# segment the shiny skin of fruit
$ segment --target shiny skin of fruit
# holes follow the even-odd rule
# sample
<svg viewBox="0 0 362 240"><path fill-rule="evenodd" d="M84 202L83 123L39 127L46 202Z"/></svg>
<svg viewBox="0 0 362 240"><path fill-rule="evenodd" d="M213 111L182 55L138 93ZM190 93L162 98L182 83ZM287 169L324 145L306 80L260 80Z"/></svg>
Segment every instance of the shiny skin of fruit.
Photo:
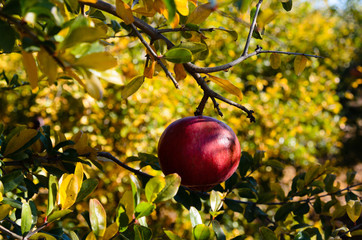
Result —
<svg viewBox="0 0 362 240"><path fill-rule="evenodd" d="M181 184L193 190L205 191L226 180L234 173L239 164L241 152L239 142L235 134L231 128L224 123L216 119L205 116L196 116L194 117L186 117L178 120L169 125L163 133L158 144L158 156L162 170L165 175L173 173L177 173L181 178Z"/></svg>

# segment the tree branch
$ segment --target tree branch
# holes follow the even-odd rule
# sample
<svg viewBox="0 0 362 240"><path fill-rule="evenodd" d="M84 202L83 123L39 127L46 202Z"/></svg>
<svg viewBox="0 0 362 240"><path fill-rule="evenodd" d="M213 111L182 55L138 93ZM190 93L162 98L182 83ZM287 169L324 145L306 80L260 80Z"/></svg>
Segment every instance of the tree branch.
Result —
<svg viewBox="0 0 362 240"><path fill-rule="evenodd" d="M256 20L259 13L261 4L263 1L264 0L259 0L258 4L257 2L256 10L255 14L253 18L252 24L251 24L247 39L246 43L245 44L244 50L242 54L242 56L248 55L247 54L249 47L252 36L253 33L256 25Z"/></svg>
<svg viewBox="0 0 362 240"><path fill-rule="evenodd" d="M0 232L2 232L15 239L17 239L21 240L22 238L23 237L9 230L1 225L0 226Z"/></svg>
<svg viewBox="0 0 362 240"><path fill-rule="evenodd" d="M150 53L155 61L161 66L165 73L171 80L177 89L179 89L179 86L177 82L165 65L164 65L160 59L151 47L144 39L140 33L137 29L134 24L130 24L135 33L142 43L147 49Z"/></svg>

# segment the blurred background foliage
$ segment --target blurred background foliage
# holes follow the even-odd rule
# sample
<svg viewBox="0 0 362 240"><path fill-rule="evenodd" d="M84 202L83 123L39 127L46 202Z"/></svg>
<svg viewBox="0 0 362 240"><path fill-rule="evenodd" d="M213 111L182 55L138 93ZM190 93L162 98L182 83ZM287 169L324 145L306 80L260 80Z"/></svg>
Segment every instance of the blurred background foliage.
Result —
<svg viewBox="0 0 362 240"><path fill-rule="evenodd" d="M275 19L266 25L262 41L253 38L251 48L255 49L259 45L265 50L277 50L322 55L324 59L308 59L307 67L299 77L295 74L293 68L294 56L281 55L281 69L271 69L269 55L263 54L249 59L227 71L215 75L229 80L242 89L244 96L242 103L255 111L256 123L250 123L243 112L225 104L220 104L224 117L219 117L209 102L204 114L220 119L226 123L236 132L243 150L251 153L260 150L265 151L268 159L275 159L287 164L305 168L311 164L328 160L338 164L351 166L361 162L361 111L362 107L361 86L362 82L361 43L361 1L347 1L336 6L329 6L326 1L293 1L293 10L287 13L280 7L279 1L264 1L262 10L265 15L271 14ZM122 160L142 152L156 154L158 139L167 125L178 118L193 115L203 93L190 76L180 82L181 90L176 89L160 70L158 75L145 81L139 90L125 101L121 96L122 85L116 85L103 81L105 92L102 100L98 101L89 96L77 82L69 79L60 79L52 86L45 78L40 81L38 90L32 91L29 85L8 90L4 80L0 80L0 122L4 123L7 131L20 124L33 127L40 123L48 125L54 130L66 133L68 137L81 130L88 133L92 146L100 145L104 151L108 151ZM210 54L206 60L195 62L201 66L217 66L231 61L241 55L248 31L249 13L242 14L227 4L222 4L200 27L223 27L236 31L239 35L236 42L231 35L220 31L204 32L204 40L209 47ZM121 29L114 38L105 39L112 45L105 47L119 60L116 69L124 83L143 73L145 53L143 46L133 37L123 37L129 33ZM102 171L88 167L86 173L101 180L95 193L109 213L116 207L124 191L130 187L128 172L107 162ZM150 221L156 236L162 225L173 227L174 232L184 232L184 236L189 236L187 223L181 221L189 215L181 206L169 201L152 214ZM17 73L20 83L27 81L19 53L0 54L1 71L10 79ZM250 224L245 229L246 221L237 212L224 213L223 223L230 227L231 235L257 232L257 225ZM274 172L266 168L253 176L263 182L262 176L268 177L268 181L281 181L287 185L295 172L294 167ZM81 222L76 214L87 209L87 203L79 203L74 213L61 224L70 229ZM174 43L187 40L179 33L165 33ZM234 101L239 100L210 82L211 87ZM164 20L156 17L155 22L162 28ZM150 169L145 170L153 174L161 174ZM168 62L170 70L174 66Z"/></svg>

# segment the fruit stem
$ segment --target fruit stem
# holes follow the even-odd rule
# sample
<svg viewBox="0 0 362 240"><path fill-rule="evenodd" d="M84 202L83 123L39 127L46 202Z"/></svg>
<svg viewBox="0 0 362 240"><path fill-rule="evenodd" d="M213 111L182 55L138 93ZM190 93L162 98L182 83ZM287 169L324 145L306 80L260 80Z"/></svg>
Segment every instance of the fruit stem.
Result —
<svg viewBox="0 0 362 240"><path fill-rule="evenodd" d="M198 106L195 112L194 113L195 116L201 116L203 113L204 108L209 97L204 91L204 94L199 105Z"/></svg>

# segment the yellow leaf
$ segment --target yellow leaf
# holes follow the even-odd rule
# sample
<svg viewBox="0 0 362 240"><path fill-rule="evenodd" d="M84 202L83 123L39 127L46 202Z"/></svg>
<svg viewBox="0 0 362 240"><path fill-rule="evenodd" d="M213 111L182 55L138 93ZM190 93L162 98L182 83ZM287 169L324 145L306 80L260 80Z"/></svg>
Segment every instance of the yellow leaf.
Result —
<svg viewBox="0 0 362 240"><path fill-rule="evenodd" d="M176 8L180 14L184 16L188 16L189 13L188 2L187 0L175 0L175 2Z"/></svg>
<svg viewBox="0 0 362 240"><path fill-rule="evenodd" d="M86 77L88 77L84 80L86 80L85 85L85 89L91 97L92 97L97 100L99 100L103 98L103 94L104 90L102 85L98 77L90 72L89 72Z"/></svg>
<svg viewBox="0 0 362 240"><path fill-rule="evenodd" d="M299 55L297 56L296 57L294 61L294 69L295 73L299 76L303 71L304 70L306 65L307 59L305 56Z"/></svg>
<svg viewBox="0 0 362 240"><path fill-rule="evenodd" d="M83 56L76 60L74 64L75 66L79 66L87 68L91 68L100 71L104 71L113 67L117 66L117 59L114 57L108 52L97 52L95 53L88 54L84 56Z"/></svg>
<svg viewBox="0 0 362 240"><path fill-rule="evenodd" d="M163 1L164 0L155 0L153 5L153 9L157 12L161 14L165 14L163 13L167 12L166 7Z"/></svg>
<svg viewBox="0 0 362 240"><path fill-rule="evenodd" d="M228 92L236 96L242 101L243 95L240 89L231 83L230 81L223 79L210 75L208 75L210 80L220 86Z"/></svg>
<svg viewBox="0 0 362 240"><path fill-rule="evenodd" d="M56 80L57 76L58 65L57 64L51 55L47 54L49 53L43 48L42 47L37 56L37 58L39 65L40 70L48 77L49 84L54 84L55 80Z"/></svg>
<svg viewBox="0 0 362 240"><path fill-rule="evenodd" d="M134 201L133 194L131 190L127 190L123 195L119 203L123 205L129 220L129 222L131 222L133 218L134 210Z"/></svg>
<svg viewBox="0 0 362 240"><path fill-rule="evenodd" d="M68 174L64 173L59 181L59 183L58 204L61 205L62 209L67 209L72 206L75 202L77 197L78 191L79 188L80 190L81 182L79 182L79 178L77 176L76 178L74 174Z"/></svg>
<svg viewBox="0 0 362 240"><path fill-rule="evenodd" d="M281 60L280 55L276 53L272 53L270 56L270 60L271 66L273 69L277 69L279 68L281 64Z"/></svg>
<svg viewBox="0 0 362 240"><path fill-rule="evenodd" d="M187 75L185 70L183 66L183 64L175 64L174 67L174 72L176 76L175 78L177 82L178 81L185 79Z"/></svg>
<svg viewBox="0 0 362 240"><path fill-rule="evenodd" d="M141 76L137 76L132 79L121 91L121 95L124 100L133 94L140 88L144 81L144 77L143 75Z"/></svg>
<svg viewBox="0 0 362 240"><path fill-rule="evenodd" d="M176 28L179 24L180 18L178 13L176 13L173 20L170 24L170 25L172 28Z"/></svg>
<svg viewBox="0 0 362 240"><path fill-rule="evenodd" d="M12 207L8 204L2 204L4 205L0 205L0 221L2 220L9 215L9 214L12 209Z"/></svg>
<svg viewBox="0 0 362 240"><path fill-rule="evenodd" d="M11 138L6 147L4 154L4 156L6 156L16 151L22 147L27 143L33 138L37 135L38 132L34 129L25 129L21 131L16 135Z"/></svg>
<svg viewBox="0 0 362 240"><path fill-rule="evenodd" d="M139 14L143 16L149 17L153 17L155 15L156 11L153 9L149 10L144 7L141 7L139 8L133 10L131 10L135 13Z"/></svg>
<svg viewBox="0 0 362 240"><path fill-rule="evenodd" d="M83 180L83 167L82 163L78 162L77 161L76 167L74 173L74 177L77 178L78 184L77 195L79 191L80 191Z"/></svg>
<svg viewBox="0 0 362 240"><path fill-rule="evenodd" d="M94 233L92 232L90 232L87 236L85 240L97 240L97 239Z"/></svg>
<svg viewBox="0 0 362 240"><path fill-rule="evenodd" d="M118 227L117 222L112 223L110 226L108 226L104 234L103 239L104 240L108 240L112 238L118 231Z"/></svg>
<svg viewBox="0 0 362 240"><path fill-rule="evenodd" d="M33 235L28 239L33 240L39 240L37 239L41 240L45 239L46 240L56 240L56 238L48 234L44 233L37 233Z"/></svg>
<svg viewBox="0 0 362 240"><path fill-rule="evenodd" d="M210 3L209 3L198 6L197 8L194 9L194 10L189 16L186 22L186 23L199 24L200 24L206 20L206 19L213 11L212 7Z"/></svg>
<svg viewBox="0 0 362 240"><path fill-rule="evenodd" d="M36 90L36 89L38 86L38 76L36 63L32 53L26 52L27 51L22 51L22 59L23 63L27 76L29 82L32 89L32 90Z"/></svg>
<svg viewBox="0 0 362 240"><path fill-rule="evenodd" d="M153 77L156 63L155 61L151 61L150 65L146 67L145 66L144 73L144 77L152 79Z"/></svg>
<svg viewBox="0 0 362 240"><path fill-rule="evenodd" d="M132 12L132 11L129 5L125 3L121 0L116 0L116 11L119 17L128 25L134 22L134 18Z"/></svg>
<svg viewBox="0 0 362 240"><path fill-rule="evenodd" d="M347 202L346 208L347 214L351 220L352 222L356 223L356 221L360 218L362 211L362 204L360 200L351 200Z"/></svg>

